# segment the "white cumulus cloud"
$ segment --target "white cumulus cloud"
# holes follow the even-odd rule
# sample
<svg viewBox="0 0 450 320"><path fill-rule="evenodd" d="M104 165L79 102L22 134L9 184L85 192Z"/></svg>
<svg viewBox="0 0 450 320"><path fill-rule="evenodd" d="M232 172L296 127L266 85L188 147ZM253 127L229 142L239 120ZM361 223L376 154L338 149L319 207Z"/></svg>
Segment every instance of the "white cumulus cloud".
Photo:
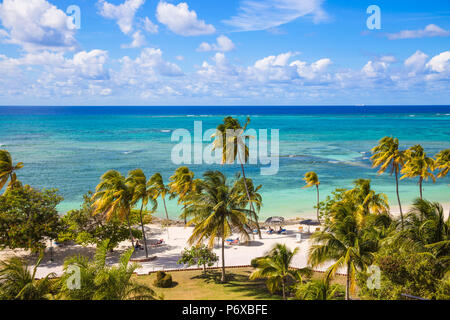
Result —
<svg viewBox="0 0 450 320"><path fill-rule="evenodd" d="M188 36L195 36L215 33L216 30L214 26L210 24L206 24L205 21L198 19L197 14L194 10L189 10L189 7L187 3L180 3L175 5L162 1L158 3L156 16L158 21L168 27L173 32L179 35Z"/></svg>
<svg viewBox="0 0 450 320"><path fill-rule="evenodd" d="M214 51L227 52L232 50L236 47L235 46L231 39L223 35L221 35L216 39L216 43L214 43L210 44L206 42L202 42L198 48L197 51L201 52Z"/></svg>
<svg viewBox="0 0 450 320"><path fill-rule="evenodd" d="M133 24L135 15L137 11L145 2L145 0L127 0L123 3L119 5L114 5L104 0L99 0L98 4L100 8L100 13L104 18L116 20L117 23L121 31L125 34L130 34L133 30Z"/></svg>
<svg viewBox="0 0 450 320"><path fill-rule="evenodd" d="M56 50L73 49L77 45L75 37L76 29L71 18L67 16L64 12L45 0L4 0L0 5L0 20L7 32L0 30L5 42L21 45L26 51L41 50Z"/></svg>

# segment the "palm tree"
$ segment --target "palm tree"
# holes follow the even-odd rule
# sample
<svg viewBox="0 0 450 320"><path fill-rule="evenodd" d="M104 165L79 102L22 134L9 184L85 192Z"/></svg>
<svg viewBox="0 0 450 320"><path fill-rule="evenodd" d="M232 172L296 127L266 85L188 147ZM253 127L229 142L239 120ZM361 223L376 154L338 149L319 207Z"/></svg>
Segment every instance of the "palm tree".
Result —
<svg viewBox="0 0 450 320"><path fill-rule="evenodd" d="M304 180L306 184L304 187L305 188L309 188L315 186L317 191L317 219L320 223L319 214L319 188L320 182L318 176L315 172L311 171L306 173L303 179Z"/></svg>
<svg viewBox="0 0 450 320"><path fill-rule="evenodd" d="M0 150L0 191L9 179L8 188L12 188L18 182L16 174L16 171L23 167L22 161L14 165L10 153L6 150Z"/></svg>
<svg viewBox="0 0 450 320"><path fill-rule="evenodd" d="M238 176L233 187L234 192L237 197L237 201L242 204L242 207L246 208L249 204L248 198L245 185L247 186L248 193L252 204L253 205L249 207L252 208L250 219L254 222L256 227L258 220L258 215L261 209L262 205L262 196L258 191L263 187L260 185L255 188L252 179L247 178L246 185L244 182L244 178L240 178L238 174ZM257 212L253 211L256 206L256 211Z"/></svg>
<svg viewBox="0 0 450 320"><path fill-rule="evenodd" d="M450 217L445 218L445 217L442 205L436 202L432 202L420 199L416 199L405 220L405 229L403 233L399 238L405 238L411 240L418 250L419 251L433 251L436 257L445 257L449 260L450 252Z"/></svg>
<svg viewBox="0 0 450 320"><path fill-rule="evenodd" d="M170 194L171 194L171 198L178 196L178 204L183 204L183 211L182 216L184 219L185 226L187 222L186 218L187 216L186 212L187 202L188 196L193 187L194 173L190 171L188 167L183 166L176 169L174 175L169 178L170 181L168 185Z"/></svg>
<svg viewBox="0 0 450 320"><path fill-rule="evenodd" d="M390 174L395 173L396 190L397 198L400 212L402 228L404 222L402 208L399 193L399 187L398 176L401 169L405 162L405 156L404 151L399 150L399 142L397 138L389 137L386 136L379 141L378 145L374 147L371 151L373 155L371 159L373 163L373 167L380 167L377 173L381 174L385 172L390 167Z"/></svg>
<svg viewBox="0 0 450 320"><path fill-rule="evenodd" d="M354 181L355 188L349 190L344 193L344 199L353 203L356 204L357 208L358 222L360 223L364 223L366 217L367 217L371 214L386 214L389 212L389 208L388 199L386 195L382 193L377 194L374 190L371 189L371 179L358 179Z"/></svg>
<svg viewBox="0 0 450 320"><path fill-rule="evenodd" d="M143 220L142 213L144 207L147 207L149 200L153 205L152 211L156 209L156 202L154 198L154 191L148 187L147 179L142 169L136 169L129 172L126 180L128 185L132 188L133 192L133 196L131 204L133 208L140 200L141 204L139 215L140 219L141 229L143 236L146 258L148 258L148 252L146 235L145 233Z"/></svg>
<svg viewBox="0 0 450 320"><path fill-rule="evenodd" d="M64 273L60 280L61 288L61 297L65 299L96 300L134 300L155 299L155 292L150 288L132 280L133 273L141 266L134 264L130 264L129 262L133 252L132 248L121 255L118 265L114 266L106 266L106 257L108 245L108 239L98 247L95 255L92 260L86 257L79 255L68 258L64 264ZM75 289L68 286L70 279L73 275L73 269L69 266L75 266L79 268L80 282L80 288Z"/></svg>
<svg viewBox="0 0 450 320"><path fill-rule="evenodd" d="M450 169L450 149L446 149L441 151L435 156L436 160L435 161L436 169L440 170L439 174L436 176L439 178L445 177L448 173Z"/></svg>
<svg viewBox="0 0 450 320"><path fill-rule="evenodd" d="M233 229L237 230L246 241L250 239L244 227L247 222L246 214L248 210L243 209L236 199L232 192L232 187L228 185L225 175L218 171L208 171L204 173L204 180L202 181L201 192L196 195L192 202L193 207L197 214L189 221L188 225L194 224L195 227L191 236L188 240L189 244L201 244L204 240L208 239L209 247L213 247L215 239L220 239L222 246L222 274L221 281L225 282L225 239L231 235Z"/></svg>
<svg viewBox="0 0 450 320"><path fill-rule="evenodd" d="M338 284L331 284L331 277L327 273L322 279L318 280L311 280L305 284L299 283L296 287L296 296L303 300L336 300L338 295L341 291L341 286Z"/></svg>
<svg viewBox="0 0 450 320"><path fill-rule="evenodd" d="M250 275L250 279L267 279L267 286L270 292L273 293L281 289L283 298L285 300L287 299L286 294L287 280L289 279L296 280L295 272L289 268L292 259L297 253L299 249L297 247L292 251L287 248L286 245L277 243L271 250L268 255L257 260L257 269Z"/></svg>
<svg viewBox="0 0 450 320"><path fill-rule="evenodd" d="M127 179L116 170L109 170L101 176L101 182L97 185L96 190L92 197L93 205L93 214L101 214L105 216L108 221L115 216L122 220L126 220L129 229L130 239L134 248L134 241L130 221L131 209L133 205L133 199L134 191L131 185L127 183Z"/></svg>
<svg viewBox="0 0 450 320"><path fill-rule="evenodd" d="M250 122L250 118L248 116L244 126L242 127L238 120L230 116L223 119L223 123L217 126L216 133L211 137L214 137L213 146L213 150L222 149L222 164L230 164L234 163L237 156L241 167L244 185L252 213L255 212L247 184L247 180L245 175L244 164L248 161L249 155L249 150L246 144L246 139L252 137L244 134L247 127ZM262 239L259 223L256 219L255 223L258 231L259 238Z"/></svg>
<svg viewBox="0 0 450 320"><path fill-rule="evenodd" d="M35 277L37 269L41 262L43 256L42 253L32 270L30 270L25 261L19 258L15 257L10 258L4 261L0 261L0 299L9 300L43 300L52 299L53 295L52 293L55 289L50 278L57 276L53 273L49 274L38 281Z"/></svg>
<svg viewBox="0 0 450 320"><path fill-rule="evenodd" d="M369 236L365 229L361 228L358 222L356 205L346 202L341 202L333 207L332 218L332 223L326 227L324 231L314 233L311 238L314 244L310 247L309 252L308 263L313 267L317 266L329 261L334 263L327 269L332 277L339 268L345 268L347 273L346 288L346 300L350 300L350 290L354 289L356 280L356 274L358 270L363 271L373 260L373 253L377 251L378 247L378 241Z"/></svg>
<svg viewBox="0 0 450 320"><path fill-rule="evenodd" d="M155 173L149 180L147 184L147 187L151 190L153 194L153 198L155 201L160 197L162 198L164 206L167 221L169 218L165 200L166 195L169 193L169 188L164 184L162 176L160 173Z"/></svg>
<svg viewBox="0 0 450 320"><path fill-rule="evenodd" d="M405 153L407 160L404 167L401 171L402 174L404 174L400 179L419 177L420 198L423 199L422 185L424 180L426 181L430 178L435 182L435 177L432 172L435 166L435 162L432 158L428 157L424 151L423 147L420 145L416 145L408 149Z"/></svg>

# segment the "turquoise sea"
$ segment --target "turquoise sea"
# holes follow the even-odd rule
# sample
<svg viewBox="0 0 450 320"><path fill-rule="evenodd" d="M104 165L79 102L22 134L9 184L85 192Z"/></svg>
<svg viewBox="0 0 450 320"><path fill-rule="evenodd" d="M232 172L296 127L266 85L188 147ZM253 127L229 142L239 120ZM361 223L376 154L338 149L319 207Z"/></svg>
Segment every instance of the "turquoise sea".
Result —
<svg viewBox="0 0 450 320"><path fill-rule="evenodd" d="M372 179L373 188L378 192L386 192L392 205L396 206L394 178L386 174L379 176L371 167L370 150L380 138L387 135L399 137L402 147L406 148L414 144L422 144L430 156L442 149L450 148L450 106L312 107L210 107L0 107L0 148L10 151L15 161L23 161L25 166L18 173L19 179L25 183L40 188L57 188L65 199L59 208L63 213L80 205L84 193L95 188L100 176L109 169L116 169L125 174L131 169L142 168L148 176L159 171L167 181L177 165L171 162L171 151L177 142L170 142L173 130L183 128L193 132L194 121L202 121L203 129L215 128L225 115L235 115L243 122L248 114L251 118L250 129L280 129L280 158L278 175L262 176L258 165L246 165L247 175L255 180L255 184L262 184L263 205L261 216L265 217L273 215L298 216L314 212L315 189L302 189L303 184L302 177L307 171L316 171L321 181L321 200L334 189L351 187L352 181L358 178ZM433 183L429 181L424 184L424 196L432 201L450 202L450 176ZM402 180L400 188L402 202L409 203L419 194L417 180ZM239 169L238 165L195 165L190 166L198 178L206 170L223 170L232 178ZM172 217L178 216L180 210L173 200L167 206Z"/></svg>

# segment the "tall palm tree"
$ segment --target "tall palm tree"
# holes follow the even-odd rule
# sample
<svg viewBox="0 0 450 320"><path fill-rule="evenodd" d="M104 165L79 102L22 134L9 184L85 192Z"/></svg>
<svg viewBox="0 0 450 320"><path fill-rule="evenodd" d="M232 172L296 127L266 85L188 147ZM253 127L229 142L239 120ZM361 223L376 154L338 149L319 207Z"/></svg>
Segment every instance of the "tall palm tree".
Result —
<svg viewBox="0 0 450 320"><path fill-rule="evenodd" d="M286 300L286 291L287 283L288 279L296 280L295 272L289 269L292 259L297 253L299 249L297 247L292 251L287 248L286 245L277 243L271 250L268 255L257 260L257 269L250 275L250 279L267 279L267 286L270 292L273 293L281 288L283 299Z"/></svg>
<svg viewBox="0 0 450 320"><path fill-rule="evenodd" d="M371 158L373 163L373 167L380 167L378 171L379 175L383 173L390 168L390 174L395 174L396 189L396 193L400 212L402 228L403 228L404 221L402 208L399 193L399 178L398 178L401 168L405 163L405 154L403 150L399 150L399 142L397 138L389 137L386 136L379 141L378 145L374 147L371 151L373 154Z"/></svg>
<svg viewBox="0 0 450 320"><path fill-rule="evenodd" d="M109 170L101 176L101 181L97 186L95 192L92 197L93 214L103 214L108 221L115 216L122 220L126 220L129 230L130 238L133 248L134 246L134 241L130 221L131 209L133 205L133 199L134 191L131 185L128 183L126 178L116 170Z"/></svg>
<svg viewBox="0 0 450 320"><path fill-rule="evenodd" d="M23 163L19 162L14 165L10 153L6 150L0 150L0 191L9 179L8 188L11 188L18 182L16 174L16 171L23 167Z"/></svg>
<svg viewBox="0 0 450 320"><path fill-rule="evenodd" d="M148 258L148 253L147 242L142 215L143 209L147 207L149 201L153 204L152 212L156 207L156 202L154 196L154 191L148 187L147 179L142 169L136 169L129 172L126 180L128 185L132 188L133 192L133 196L131 204L133 208L137 203L141 202L140 210L139 215L140 219L141 229L143 236L146 258Z"/></svg>
<svg viewBox="0 0 450 320"><path fill-rule="evenodd" d="M446 149L441 151L435 156L436 160L435 161L436 169L440 170L440 171L437 176L439 178L445 177L448 173L450 169L450 149Z"/></svg>
<svg viewBox="0 0 450 320"><path fill-rule="evenodd" d="M183 166L176 169L174 174L169 179L170 181L168 185L170 194L172 198L178 197L178 204L183 204L183 211L182 216L184 219L185 226L187 222L186 206L187 208L187 199L189 194L193 187L194 173L190 171L188 167Z"/></svg>
<svg viewBox="0 0 450 320"><path fill-rule="evenodd" d="M106 257L108 245L108 239L98 247L93 260L80 255L71 257L65 260L64 265L64 273L60 279L61 289L61 298L66 299L83 300L152 300L156 298L155 292L150 288L142 284L133 281L132 276L136 269L140 267L138 264L130 264L130 259L134 250L132 248L121 255L118 265L110 266L106 265ZM69 279L73 274L72 269L68 266L76 266L79 268L80 280L80 288L76 289L68 287Z"/></svg>
<svg viewBox="0 0 450 320"><path fill-rule="evenodd" d="M309 188L315 186L317 191L317 219L320 223L319 214L319 188L320 182L318 176L315 172L311 171L306 173L303 179L304 180L306 184L303 188Z"/></svg>
<svg viewBox="0 0 450 320"><path fill-rule="evenodd" d="M332 218L332 223L326 227L324 231L314 233L311 238L314 244L309 249L308 263L313 267L317 266L329 261L333 263L328 269L328 271L332 277L339 268L346 268L346 299L350 300L350 291L355 288L357 270L364 271L373 260L373 253L378 250L378 241L368 236L367 231L359 226L357 215L357 206L347 202L341 202L333 207Z"/></svg>
<svg viewBox="0 0 450 320"><path fill-rule="evenodd" d="M0 300L43 300L52 299L54 288L51 278L56 276L54 273L49 274L38 281L35 277L37 269L42 259L43 255L41 255L32 270L30 270L25 261L19 258L15 257L10 258L4 261L0 261Z"/></svg>
<svg viewBox="0 0 450 320"><path fill-rule="evenodd" d="M192 201L196 215L189 221L188 225L194 224L195 227L191 236L187 242L191 245L195 243L200 244L207 239L210 247L213 247L215 239L220 239L222 247L222 274L221 281L225 283L225 241L232 233L233 229L237 230L247 242L249 238L244 225L248 222L246 217L248 210L242 209L241 205L236 201L236 197L232 192L232 188L227 182L225 175L218 171L208 171L203 174L204 178L202 182L201 190Z"/></svg>
<svg viewBox="0 0 450 320"><path fill-rule="evenodd" d="M416 145L411 147L405 152L407 160L404 167L401 171L402 174L404 174L400 179L419 177L420 198L423 199L423 192L422 187L423 181L427 181L429 177L435 182L435 177L433 171L435 166L435 162L432 158L428 157L421 145Z"/></svg>
<svg viewBox="0 0 450 320"><path fill-rule="evenodd" d="M162 176L160 173L155 173L149 180L147 184L147 186L151 191L153 194L153 200L155 200L156 201L160 196L163 201L164 209L165 209L166 219L169 220L168 212L167 210L165 198L166 196L169 192L169 188L164 184Z"/></svg>
<svg viewBox="0 0 450 320"><path fill-rule="evenodd" d="M249 156L249 150L246 144L246 138L254 138L244 133L247 127L250 122L250 118L248 117L243 128L238 120L230 116L223 119L223 123L217 126L216 133L211 137L214 137L213 146L213 150L222 149L222 164L233 164L237 158L240 164L243 178L244 186L245 187L251 211L255 213L251 199L251 196L247 185L247 181L244 168L244 163L247 163ZM259 238L262 239L259 223L256 219L255 223L258 231ZM231 137L228 133L232 132Z"/></svg>
<svg viewBox="0 0 450 320"><path fill-rule="evenodd" d="M253 183L252 179L247 178L246 185L244 182L244 177L240 178L238 174L238 176L233 187L234 193L236 194L238 203L239 201L245 209L249 204L248 198L246 190L250 196L250 203L252 203L251 209L252 209L250 218L254 223L256 227L258 220L258 215L261 209L262 205L262 195L258 192L262 187L262 185L255 187ZM245 184L248 188L246 189ZM252 211L256 209L256 211Z"/></svg>

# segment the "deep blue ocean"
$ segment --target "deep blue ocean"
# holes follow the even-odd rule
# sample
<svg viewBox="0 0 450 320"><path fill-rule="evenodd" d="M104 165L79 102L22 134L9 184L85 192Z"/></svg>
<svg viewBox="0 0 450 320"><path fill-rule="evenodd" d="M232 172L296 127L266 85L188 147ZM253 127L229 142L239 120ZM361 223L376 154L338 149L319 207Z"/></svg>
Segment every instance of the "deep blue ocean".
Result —
<svg viewBox="0 0 450 320"><path fill-rule="evenodd" d="M0 148L9 150L15 161L23 161L25 166L18 173L19 180L38 188L57 188L65 199L59 209L63 212L78 207L84 193L95 188L100 176L109 169L116 169L125 174L131 169L142 168L148 176L161 171L166 182L177 166L171 159L171 152L176 143L171 141L172 131L183 128L193 133L194 121L202 121L203 131L215 128L226 115L234 115L244 122L247 115L251 117L250 129L280 129L279 173L271 176L260 176L260 165L246 165L247 174L258 184L262 184L263 206L261 217L273 215L296 216L314 212L315 189L302 189L303 184L302 177L308 171L316 171L321 181L321 200L335 188L350 188L353 180L360 178L372 179L373 189L387 194L393 207L396 207L394 178L386 174L379 176L371 167L370 150L380 138L388 135L398 137L403 149L415 144L422 144L428 154L433 156L439 151L450 147L450 106L345 106L299 107L264 106L244 107L216 106L200 107L26 107L0 107ZM450 202L450 176L435 182L429 181L424 184L424 196L432 201ZM221 165L193 164L189 166L199 178L205 170L222 170L232 179L239 170L239 165ZM417 180L401 180L400 190L403 203L410 203L419 193ZM174 201L168 205L171 217L178 217L179 209Z"/></svg>

